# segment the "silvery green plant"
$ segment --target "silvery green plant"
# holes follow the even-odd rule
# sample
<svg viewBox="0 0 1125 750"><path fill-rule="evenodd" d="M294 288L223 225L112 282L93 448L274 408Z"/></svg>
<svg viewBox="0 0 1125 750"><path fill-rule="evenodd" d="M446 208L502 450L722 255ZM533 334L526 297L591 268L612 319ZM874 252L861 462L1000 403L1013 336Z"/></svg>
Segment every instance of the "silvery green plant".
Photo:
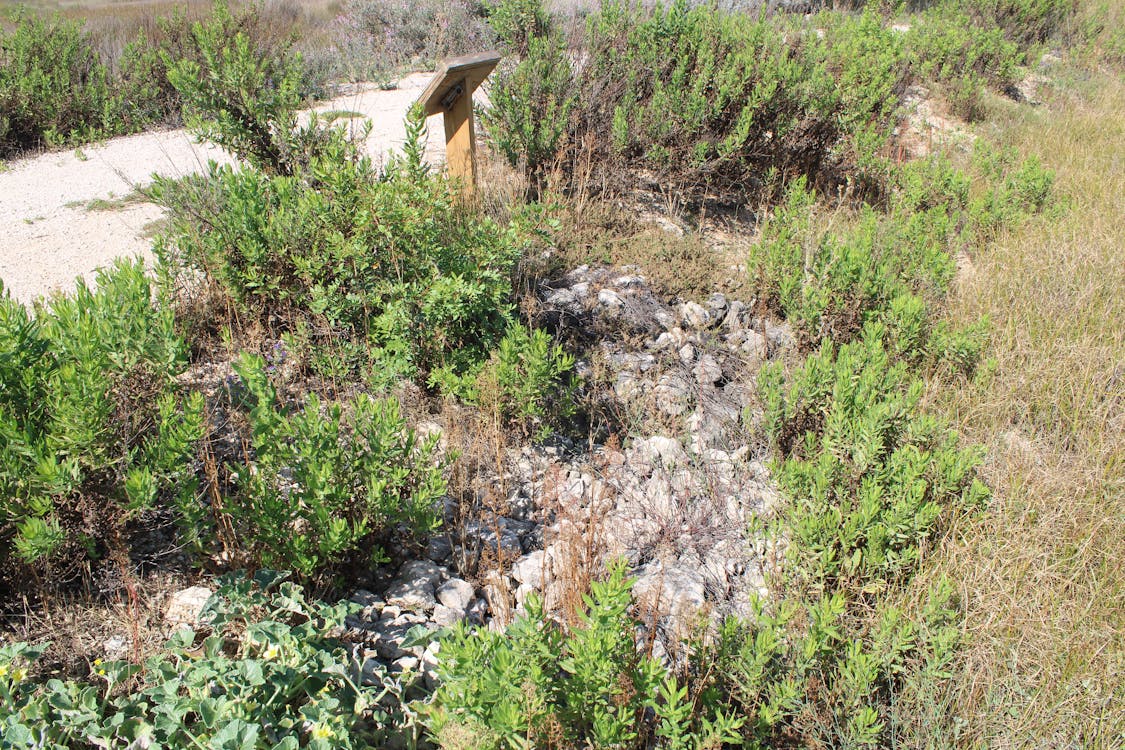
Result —
<svg viewBox="0 0 1125 750"><path fill-rule="evenodd" d="M412 733L402 700L402 687L383 670L367 670L366 681L343 644L332 637L357 604L325 604L308 600L300 587L285 581L286 575L262 570L252 579L236 575L224 578L203 611L199 629L177 629L164 648L141 664L119 661L95 661L88 679L40 679L35 666L47 647L14 642L0 647L0 733L6 747L79 748L91 747L210 748L217 750L282 750L380 747L394 735L410 737Z"/></svg>

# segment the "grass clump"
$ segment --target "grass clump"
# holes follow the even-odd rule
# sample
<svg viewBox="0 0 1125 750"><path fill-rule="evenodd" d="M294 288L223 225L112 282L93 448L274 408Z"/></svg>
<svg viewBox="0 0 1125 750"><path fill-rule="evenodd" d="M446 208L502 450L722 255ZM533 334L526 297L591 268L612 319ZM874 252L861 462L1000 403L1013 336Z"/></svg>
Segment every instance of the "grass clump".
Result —
<svg viewBox="0 0 1125 750"><path fill-rule="evenodd" d="M155 306L151 286L141 263L121 261L112 269L98 273L96 290L80 282L73 295L40 303L32 313L6 295L0 301L0 446L0 493L3 497L0 519L0 562L7 573L16 562L54 573L49 578L65 579L90 558L123 553L126 526L167 496L192 496L194 488L192 465L196 442L202 437L202 399L196 395L179 397L173 380L186 366L185 346L176 334L169 310Z"/></svg>
<svg viewBox="0 0 1125 750"><path fill-rule="evenodd" d="M1021 747L1070 743L1092 748L1114 748L1125 730L1120 698L1125 692L1120 656L1125 615L1118 603L1125 597L1125 527L1125 439L1121 364L1125 359L1125 301L1119 291L1125 280L1120 248L1125 247L1125 226L1117 218L1125 213L1125 91L1120 74L1063 71L1053 94L1040 109L1009 105L997 110L987 132L1019 153L1034 155L1056 175L1055 188L1068 210L1032 218L999 230L973 255L973 266L950 298L945 319L952 328L987 315L992 329L983 355L995 361L990 375L965 386L938 372L927 378L926 401L971 441L988 447L981 473L995 497L985 513L959 525L956 534L932 554L917 585L900 597L909 604L933 578L953 579L965 608L964 630L971 636L950 670L954 676L935 697L923 695L914 700L919 707L935 701L964 720L960 736L965 744Z"/></svg>

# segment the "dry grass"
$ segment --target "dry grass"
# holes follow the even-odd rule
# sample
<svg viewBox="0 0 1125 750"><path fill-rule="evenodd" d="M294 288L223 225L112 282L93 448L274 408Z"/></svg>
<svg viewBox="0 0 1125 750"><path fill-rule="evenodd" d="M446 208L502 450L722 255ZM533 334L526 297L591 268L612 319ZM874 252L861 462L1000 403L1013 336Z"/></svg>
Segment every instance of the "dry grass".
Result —
<svg viewBox="0 0 1125 750"><path fill-rule="evenodd" d="M988 314L992 322L995 374L969 387L934 381L930 390L931 407L949 416L967 441L985 444L989 452L984 476L995 491L994 501L984 516L963 523L932 560L921 582L946 574L958 583L967 611L967 649L952 682L951 709L968 723L956 741L970 746L1119 748L1125 743L1125 80L1118 74L1065 74L1045 107L1037 109L998 103L986 128L993 139L1039 157L1057 173L1057 193L1070 203L1064 211L1027 222L980 251L961 279L949 315L960 324Z"/></svg>

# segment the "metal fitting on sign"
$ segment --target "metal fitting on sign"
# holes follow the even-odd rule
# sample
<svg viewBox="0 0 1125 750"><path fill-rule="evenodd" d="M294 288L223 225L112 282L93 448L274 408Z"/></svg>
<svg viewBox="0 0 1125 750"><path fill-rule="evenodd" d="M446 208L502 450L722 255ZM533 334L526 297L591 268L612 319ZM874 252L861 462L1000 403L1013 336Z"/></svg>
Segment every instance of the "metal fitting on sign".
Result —
<svg viewBox="0 0 1125 750"><path fill-rule="evenodd" d="M464 81L461 81L449 89L442 97L440 101L441 108L448 110L464 92Z"/></svg>

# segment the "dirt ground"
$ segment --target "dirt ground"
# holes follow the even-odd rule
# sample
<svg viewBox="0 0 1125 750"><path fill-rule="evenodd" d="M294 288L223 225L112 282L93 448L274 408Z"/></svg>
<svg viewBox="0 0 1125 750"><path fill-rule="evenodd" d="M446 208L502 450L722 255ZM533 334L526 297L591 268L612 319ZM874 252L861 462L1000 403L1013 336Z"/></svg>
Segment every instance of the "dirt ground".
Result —
<svg viewBox="0 0 1125 750"><path fill-rule="evenodd" d="M150 226L162 216L160 207L129 196L151 182L154 174L175 177L203 170L208 160L231 161L231 157L215 147L198 144L186 130L165 130L122 137L68 151L50 152L0 165L0 280L13 297L25 303L53 291L71 289L77 276L92 277L92 271L120 256L150 255ZM372 121L373 128L365 146L376 159L401 146L405 136L404 116L429 81L431 73L418 73L401 80L396 89L386 90L364 85L315 107L318 112L357 113ZM430 120L428 152L435 162L443 155L441 118Z"/></svg>

